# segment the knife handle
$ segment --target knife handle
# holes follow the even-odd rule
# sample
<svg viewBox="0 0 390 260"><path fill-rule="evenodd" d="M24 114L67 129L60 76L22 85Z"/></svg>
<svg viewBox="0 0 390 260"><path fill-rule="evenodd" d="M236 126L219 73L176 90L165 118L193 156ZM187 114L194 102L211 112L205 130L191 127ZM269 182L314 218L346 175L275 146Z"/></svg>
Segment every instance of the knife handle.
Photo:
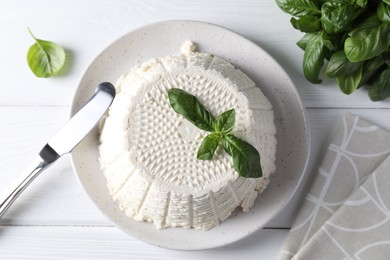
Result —
<svg viewBox="0 0 390 260"><path fill-rule="evenodd" d="M28 167L14 183L14 185L11 185L9 190L0 195L0 219L3 215L15 200L25 189L29 184L50 164L39 156L38 155L34 160L32 164Z"/></svg>

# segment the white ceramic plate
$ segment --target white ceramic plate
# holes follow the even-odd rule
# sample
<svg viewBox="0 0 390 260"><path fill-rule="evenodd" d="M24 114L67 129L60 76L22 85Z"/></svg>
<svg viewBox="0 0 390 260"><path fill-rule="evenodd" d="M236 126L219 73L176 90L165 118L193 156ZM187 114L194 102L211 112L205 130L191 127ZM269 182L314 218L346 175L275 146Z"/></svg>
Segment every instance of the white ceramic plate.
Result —
<svg viewBox="0 0 390 260"><path fill-rule="evenodd" d="M236 213L218 226L206 232L191 229L175 228L157 231L152 223L143 223L132 220L125 215L112 200L106 187L104 176L99 169L97 144L98 138L96 129L73 151L71 156L74 169L82 185L92 199L104 214L108 216L118 227L136 238L161 247L185 250L206 249L225 245L245 237L261 228L279 212L288 202L297 188L302 178L307 164L310 144L305 112L298 93L288 75L274 59L257 45L230 30L208 23L192 21L165 21L146 26L131 32L117 40L102 52L92 63L86 71L80 82L72 105L71 112L72 116L92 94L97 84L103 81L115 82L119 76L128 72L130 67L154 57L164 56L179 52L181 44L186 40L192 40L197 44L200 51L207 52L225 59L233 64L254 80L271 102L274 108L278 144L277 149L277 170L271 177L270 185L258 199L249 213Z"/></svg>

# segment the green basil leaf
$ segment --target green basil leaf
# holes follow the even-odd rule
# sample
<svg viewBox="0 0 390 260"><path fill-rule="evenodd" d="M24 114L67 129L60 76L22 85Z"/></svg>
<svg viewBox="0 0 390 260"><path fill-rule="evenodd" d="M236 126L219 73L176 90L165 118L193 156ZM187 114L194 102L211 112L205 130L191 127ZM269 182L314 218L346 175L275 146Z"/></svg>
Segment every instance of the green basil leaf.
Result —
<svg viewBox="0 0 390 260"><path fill-rule="evenodd" d="M306 79L313 83L320 83L319 75L324 63L324 51L325 47L322 38L322 32L314 33L311 41L306 43L307 44L305 50L304 54L303 67L304 74Z"/></svg>
<svg viewBox="0 0 390 260"><path fill-rule="evenodd" d="M203 141L202 142L198 150L197 155L197 159L202 160L208 160L212 159L215 152L218 147L219 143L220 143L221 137L219 134L213 133L208 135L207 135Z"/></svg>
<svg viewBox="0 0 390 260"><path fill-rule="evenodd" d="M337 35L330 35L323 31L319 34L322 39L324 46L325 46L330 50L335 50L339 48L340 44L340 40L341 36L336 34ZM303 50L305 50L307 45L314 41L318 40L318 33L306 33L297 43L298 46Z"/></svg>
<svg viewBox="0 0 390 260"><path fill-rule="evenodd" d="M213 126L214 118L203 106L198 100L195 96L191 95L180 89L174 88L168 89L168 95L170 104L175 112L185 117L189 121L199 128L209 132L213 131Z"/></svg>
<svg viewBox="0 0 390 260"><path fill-rule="evenodd" d="M383 22L390 22L390 4L386 4L384 1L380 1L377 10L377 15L380 21L381 20Z"/></svg>
<svg viewBox="0 0 390 260"><path fill-rule="evenodd" d="M340 42L342 42L341 37L343 36L340 34L334 34L330 35L324 31L322 33L322 40L324 44L328 49L332 51L337 51L339 48L340 50Z"/></svg>
<svg viewBox="0 0 390 260"><path fill-rule="evenodd" d="M233 160L233 166L234 168L240 176L248 178L258 178L263 175L260 163L260 155L256 149L251 145L243 140L229 134L223 137L222 142L223 146L228 153L228 154L232 156Z"/></svg>
<svg viewBox="0 0 390 260"><path fill-rule="evenodd" d="M362 62L350 62L347 58L344 52L345 51L338 51L332 55L330 60L327 66L325 74L329 77L339 77L341 76L350 74L355 71L360 67L361 63Z"/></svg>
<svg viewBox="0 0 390 260"><path fill-rule="evenodd" d="M377 56L387 50L390 44L390 23L382 23L376 15L370 17L361 23L361 24L349 33L350 37L345 40L344 50L348 59L351 61L355 62L367 60Z"/></svg>
<svg viewBox="0 0 390 260"><path fill-rule="evenodd" d="M213 130L218 133L228 133L232 131L234 127L235 123L235 110L233 109L229 109L231 110L226 111L216 118L213 125Z"/></svg>
<svg viewBox="0 0 390 260"><path fill-rule="evenodd" d="M306 33L297 43L298 46L303 50L305 50L307 46L315 37L316 36L310 33Z"/></svg>
<svg viewBox="0 0 390 260"><path fill-rule="evenodd" d="M383 2L389 5L390 5L390 0L383 0Z"/></svg>
<svg viewBox="0 0 390 260"><path fill-rule="evenodd" d="M29 29L30 34L34 38L35 42L29 49L27 54L27 58L28 64L32 72L38 77L42 77L46 78L57 74L61 69L65 63L66 55L64 49L60 46L52 42L39 39L36 38Z"/></svg>
<svg viewBox="0 0 390 260"><path fill-rule="evenodd" d="M369 96L372 101L379 101L384 100L388 98L390 98L390 68L387 68L379 74L379 76L374 80L372 85L369 90L368 93Z"/></svg>
<svg viewBox="0 0 390 260"><path fill-rule="evenodd" d="M321 13L319 9L319 1L317 0L276 0L277 5L285 12L290 14L293 16L302 17L300 16L310 15L314 15L312 16L318 15Z"/></svg>
<svg viewBox="0 0 390 260"><path fill-rule="evenodd" d="M331 34L335 34L346 30L356 18L364 9L358 7L346 1L327 1L322 5L321 10L321 22L324 29L327 33Z"/></svg>
<svg viewBox="0 0 390 260"><path fill-rule="evenodd" d="M361 81L358 87L360 87L365 84L369 83L370 80L371 82L372 77L376 75L381 69L385 64L385 55L382 54L378 56L364 62L363 66L363 70L362 77Z"/></svg>
<svg viewBox="0 0 390 260"><path fill-rule="evenodd" d="M293 17L294 18L291 18L290 22L294 28L303 32L308 32L306 33L315 32L321 30L321 23L320 18L312 16L304 16L298 19L298 20Z"/></svg>
<svg viewBox="0 0 390 260"><path fill-rule="evenodd" d="M348 75L336 77L339 87L343 93L348 95L354 92L358 87L360 83L362 76L362 70L363 66L360 66L359 69Z"/></svg>

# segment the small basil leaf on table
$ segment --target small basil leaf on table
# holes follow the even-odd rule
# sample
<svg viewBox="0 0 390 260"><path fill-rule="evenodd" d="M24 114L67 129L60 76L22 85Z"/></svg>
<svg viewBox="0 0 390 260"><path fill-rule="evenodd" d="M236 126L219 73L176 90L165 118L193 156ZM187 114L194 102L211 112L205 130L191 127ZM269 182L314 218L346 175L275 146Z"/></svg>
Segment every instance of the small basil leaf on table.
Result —
<svg viewBox="0 0 390 260"><path fill-rule="evenodd" d="M234 136L230 134L223 137L222 142L224 148L228 154L232 156L233 160L233 166L240 176L248 178L258 178L263 175L260 163L260 155L256 149L251 145L245 141Z"/></svg>
<svg viewBox="0 0 390 260"><path fill-rule="evenodd" d="M27 58L28 64L33 73L38 77L42 77L46 78L57 74L61 69L65 63L66 55L64 49L60 46L50 41L41 40L36 38L29 29L30 34L34 38L35 42L28 50Z"/></svg>
<svg viewBox="0 0 390 260"><path fill-rule="evenodd" d="M175 112L185 117L189 121L199 128L209 132L213 131L213 124L214 118L203 106L198 100L195 96L191 95L180 89L176 88L172 88L168 90L168 96L170 104Z"/></svg>
<svg viewBox="0 0 390 260"><path fill-rule="evenodd" d="M229 109L231 110L226 111L216 118L213 125L213 130L218 133L228 133L232 131L234 127L235 123L235 110L233 109Z"/></svg>
<svg viewBox="0 0 390 260"><path fill-rule="evenodd" d="M220 135L216 133L212 133L212 134L207 135L203 141L202 142L198 150L197 155L197 159L202 160L210 160L212 159L215 152L219 145L221 138L221 136Z"/></svg>

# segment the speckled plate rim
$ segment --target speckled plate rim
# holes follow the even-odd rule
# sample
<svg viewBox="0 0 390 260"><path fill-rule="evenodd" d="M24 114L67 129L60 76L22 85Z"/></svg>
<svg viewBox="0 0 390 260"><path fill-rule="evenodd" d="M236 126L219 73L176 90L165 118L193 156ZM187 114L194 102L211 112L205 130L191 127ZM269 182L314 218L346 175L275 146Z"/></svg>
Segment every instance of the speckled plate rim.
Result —
<svg viewBox="0 0 390 260"><path fill-rule="evenodd" d="M285 207L296 191L305 173L309 158L310 150L310 138L306 113L299 94L292 81L282 67L266 52L259 46L240 35L226 28L205 22L173 20L157 22L132 31L115 41L100 53L92 62L83 75L76 91L71 105L70 114L73 115L92 94L97 84L103 81L110 81L114 83L120 75L127 73L130 68L151 58L169 55L178 52L182 43L186 40L193 40L198 46L200 51L204 51L223 58L232 63L254 80L271 102L274 108L278 142L277 153L277 170L271 177L271 181L266 191L257 199L253 208L247 213L237 212L218 226L206 232L192 229L176 228L161 230L156 230L152 224L134 221L126 216L111 199L105 184L105 179L99 168L98 155L98 135L96 127L70 154L72 166L82 186L95 204L117 227L136 238L157 246L171 249L184 250L197 250L208 249L223 246L239 240L261 229Z"/></svg>

